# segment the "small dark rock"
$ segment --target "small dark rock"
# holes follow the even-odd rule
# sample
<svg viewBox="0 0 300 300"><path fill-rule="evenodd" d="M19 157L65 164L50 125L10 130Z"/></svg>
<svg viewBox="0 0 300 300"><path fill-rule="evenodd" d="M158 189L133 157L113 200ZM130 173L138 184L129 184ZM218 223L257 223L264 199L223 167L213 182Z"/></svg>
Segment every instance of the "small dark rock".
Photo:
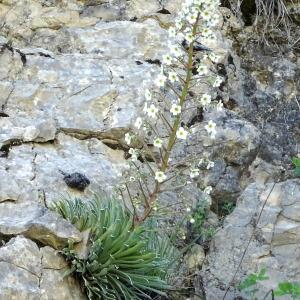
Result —
<svg viewBox="0 0 300 300"><path fill-rule="evenodd" d="M84 175L80 173L76 172L71 174L66 174L65 172L61 171L60 172L64 175L63 179L66 184L71 188L76 189L80 191L84 191L86 187L90 184L90 180Z"/></svg>
<svg viewBox="0 0 300 300"><path fill-rule="evenodd" d="M193 51L196 52L201 51L199 52L203 51L207 51L210 52L213 50L209 48L197 41L195 41ZM184 39L181 44L185 50L188 50L189 48L189 43Z"/></svg>
<svg viewBox="0 0 300 300"><path fill-rule="evenodd" d="M0 112L0 117L9 117L9 115L3 112Z"/></svg>

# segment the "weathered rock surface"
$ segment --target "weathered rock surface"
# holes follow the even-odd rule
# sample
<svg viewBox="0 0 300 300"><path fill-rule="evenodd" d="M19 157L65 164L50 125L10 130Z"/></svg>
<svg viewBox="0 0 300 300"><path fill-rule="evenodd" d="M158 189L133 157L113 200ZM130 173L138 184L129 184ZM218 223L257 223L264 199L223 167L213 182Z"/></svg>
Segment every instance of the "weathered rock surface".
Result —
<svg viewBox="0 0 300 300"><path fill-rule="evenodd" d="M145 89L159 70L159 61L167 49L167 28L181 4L181 0L111 0L3 0L0 5L0 236L6 240L14 236L9 243L0 248L0 295L0 299L58 299L85 299L72 277L63 278L65 263L53 250L64 245L70 238L76 241L81 239L79 232L45 208L52 202L65 196L89 196L100 190L111 191L117 183L119 170L125 165L123 134L128 131L143 107ZM211 184L212 188L213 207L225 202L234 203L242 192L237 209L226 221L224 227L216 236L202 275L207 299L220 299L236 266L242 250L253 229L251 222L272 182L279 180L268 202L255 236L237 278L238 281L248 272L257 270L260 266L267 266L271 280L265 287L272 287L281 280L300 281L295 262L300 255L296 244L299 238L297 209L299 205L299 181L285 180L292 176L288 173L290 157L299 151L300 136L299 103L299 52L287 42L280 56L276 47L259 48L257 43L249 39L253 32L252 26L246 27L226 8L221 8L223 15L217 33L217 40L209 45L221 58L211 69L223 77L224 83L218 90L208 91L214 99L223 100L225 111L213 115L208 110L200 114L196 109L188 110L184 120L193 133L190 139L176 150L177 158L192 155L209 158L216 163L212 169L201 168L199 179L180 193L168 192L163 195L166 205L183 195L193 208L203 196L199 189ZM90 179L90 185L82 192L70 188L64 183L62 172L71 174L78 172ZM208 118L217 122L217 134L214 143L208 138L204 127ZM204 254L198 246L198 252L190 260L190 270L197 270L204 260ZM299 5L293 3L287 7L295 23L299 23ZM38 248L34 241L54 247ZM26 253L25 258L20 259L20 253ZM230 291L229 300L235 292ZM219 223L215 214L213 220Z"/></svg>
<svg viewBox="0 0 300 300"><path fill-rule="evenodd" d="M73 279L69 277L63 278L63 274L67 270L67 266L64 261L52 247L44 247L40 249L34 242L21 236L12 239L5 245L0 248L0 273L1 277L0 288L0 298L12 300L31 300L44 299L42 300L59 299L65 300L74 299L86 299L81 292L79 287Z"/></svg>
<svg viewBox="0 0 300 300"><path fill-rule="evenodd" d="M143 105L145 86L159 69L155 62L166 51L167 33L154 18L141 23L127 21L131 18L141 17L139 2L113 1L109 4L102 1L36 1L23 0L19 1L2 1L0 5L0 157L0 237L6 240L16 235L8 244L0 248L0 270L1 276L0 299L37 299L50 300L85 299L72 277L63 277L66 266L63 259L55 255L53 248L62 248L70 238L76 242L81 241L81 234L72 226L46 208L51 202L66 196L89 196L100 190L111 191L118 181L117 175L125 162L123 149L124 133L128 131ZM90 183L84 191L73 190L65 183L63 173L71 174L77 172L87 177ZM51 247L38 248L34 241ZM162 7L153 6L154 13ZM147 81L142 84L141 78Z"/></svg>
<svg viewBox="0 0 300 300"><path fill-rule="evenodd" d="M123 152L118 150L112 150L96 138L92 138L85 140L80 140L61 133L56 136L55 143L28 143L12 148L9 153L7 158L0 158L3 162L3 173L5 180L17 183L18 189L12 191L13 185L7 184L5 187L7 193L14 193L10 197L3 195L3 198L8 198L19 199L21 201L39 202L46 205L67 195L89 195L100 190L108 190L112 188L117 179L117 174L119 169L124 163ZM66 173L80 172L88 177L91 183L84 193L69 188L64 181L60 170ZM74 161L75 156L78 160Z"/></svg>
<svg viewBox="0 0 300 300"><path fill-rule="evenodd" d="M300 267L299 262L300 252L299 248L300 236L300 220L299 216L300 196L300 180L294 179L275 184L271 183L265 185L254 183L248 186L239 199L236 208L232 214L226 218L223 228L215 235L208 257L208 261L203 268L202 277L207 299L222 299L226 288L230 283L238 266L251 235L252 239L237 275L232 283L234 285L238 284L245 275L266 268L270 279L258 283L259 292L258 297L263 297L271 288L275 289L279 282L289 281L300 282L300 277L298 271ZM239 293L231 288L226 299L233 299ZM265 200L266 203L256 229L255 225Z"/></svg>
<svg viewBox="0 0 300 300"><path fill-rule="evenodd" d="M0 203L0 236L12 236L21 234L27 237L40 242L44 244L53 246L55 248L59 248L67 245L68 240L72 240L76 243L81 241L81 234L77 229L59 216L40 205L35 203L29 203L31 202L17 204L8 202L8 203Z"/></svg>
<svg viewBox="0 0 300 300"><path fill-rule="evenodd" d="M290 158L299 152L299 86L299 52L295 49L287 49L282 39L277 40L279 47L285 52L285 56L280 56L278 50L270 46L257 47L257 43L248 39L252 27L244 28L238 26L234 17L229 14L226 22L229 29L226 34L232 37L234 51L231 52L231 61L225 65L228 84L223 89L220 94L224 100L225 107L237 113L238 117L249 122L260 134L259 141L253 155L245 155L249 160L242 163L244 167L238 167L233 160L226 168L226 162L217 160L215 164L216 174L223 174L227 181L222 180L223 189L219 194L217 188L213 195L216 200L227 198L231 201L242 193L237 203L237 207L231 215L226 218L224 228L217 233L212 242L211 249L201 273L201 279L207 299L223 299L227 286L231 284L226 299L234 299L240 295L237 289L238 283L250 273L266 268L270 280L259 282L257 299L263 298L268 291L284 281L299 282L298 266L296 262L299 256L297 244L299 237L299 218L294 216L298 210L300 198L299 180L287 180L295 176L290 170ZM261 219L256 230L254 226L264 201L274 183L278 181L262 213ZM254 231L254 235L241 266L232 283L230 282L237 269L245 248ZM228 168L235 171L235 177L226 175ZM236 193L225 192L228 188Z"/></svg>
<svg viewBox="0 0 300 300"><path fill-rule="evenodd" d="M185 258L186 260L187 266L189 269L190 273L194 273L195 272L202 267L202 265L205 259L205 253L203 247L197 244L195 244L190 250L186 256Z"/></svg>
<svg viewBox="0 0 300 300"><path fill-rule="evenodd" d="M242 190L244 172L248 172L248 167L257 156L261 142L261 132L251 123L238 117L238 115L227 110L222 111L224 112L218 113L214 112L213 114L208 112L204 114L203 122L194 124L191 128L192 134L186 144L179 146L176 153L177 159L182 160L186 157L197 157L198 160L207 158L214 162L213 168L207 170L205 165L200 168L200 175L197 182L200 187L213 186L213 197L215 201L223 202L234 201ZM216 137L213 141L208 135L205 126L210 118L217 124L217 132Z"/></svg>

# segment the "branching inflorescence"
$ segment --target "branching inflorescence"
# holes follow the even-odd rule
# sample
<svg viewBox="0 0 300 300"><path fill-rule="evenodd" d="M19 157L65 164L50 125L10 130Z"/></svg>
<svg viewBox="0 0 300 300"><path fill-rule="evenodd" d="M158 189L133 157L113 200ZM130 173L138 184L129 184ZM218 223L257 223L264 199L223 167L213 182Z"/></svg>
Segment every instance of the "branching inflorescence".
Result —
<svg viewBox="0 0 300 300"><path fill-rule="evenodd" d="M181 187L200 175L199 165L206 162L208 170L214 163L208 160L205 162L197 157L186 157L184 163L173 160L174 149L179 145L187 140L194 131L185 125L184 118L191 107L204 110L209 110L213 109L222 110L223 105L221 101L214 101L209 93L202 92L205 84L213 88L217 88L223 83L223 78L217 75L213 67L219 58L213 51L204 45L215 39L214 29L219 21L218 7L220 4L220 0L187 0L182 4L182 9L173 27L169 28L169 52L163 56L160 70L150 88L145 89L145 102L143 112L143 116L136 119L132 130L125 135L125 142L130 147L129 151L130 157L127 170L122 175L126 178L119 190L120 197L130 199L132 206L136 225L142 222L158 209L158 200L164 186L180 182ZM205 126L207 134L214 140L217 132L217 125L213 120L209 120ZM203 192L210 193L212 187L207 187Z"/></svg>

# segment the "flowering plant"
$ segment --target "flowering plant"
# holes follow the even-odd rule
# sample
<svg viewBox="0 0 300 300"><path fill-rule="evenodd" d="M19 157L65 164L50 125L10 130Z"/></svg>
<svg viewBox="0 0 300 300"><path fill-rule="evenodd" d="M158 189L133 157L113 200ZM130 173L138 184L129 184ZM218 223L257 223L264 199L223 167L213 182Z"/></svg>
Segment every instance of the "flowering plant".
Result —
<svg viewBox="0 0 300 300"><path fill-rule="evenodd" d="M209 82L212 88L218 88L223 82L223 78L214 74L214 63L218 60L218 56L210 49L203 45L209 41L216 39L213 29L218 23L218 12L219 0L185 0L174 26L169 28L169 53L163 55L161 68L150 89L145 89L145 102L143 112L143 117L138 117L135 121L133 129L125 134L125 142L130 147L129 151L130 157L128 168L125 172L129 180L125 181L119 191L122 198L130 197L136 223L142 222L158 208L158 199L164 185L181 175L181 187L200 175L199 166L204 164L204 159L186 158L187 167L179 172L176 168L181 162L173 162L173 153L176 145L182 143L188 139L192 130L183 121L191 105L199 109L206 110L213 108L221 110L223 105L221 101L214 101L210 94L200 92L204 82ZM210 119L204 128L213 140L217 132L217 124ZM206 161L207 169L213 168L213 162ZM212 187L206 187L204 193L210 194ZM189 176L183 174L189 169Z"/></svg>

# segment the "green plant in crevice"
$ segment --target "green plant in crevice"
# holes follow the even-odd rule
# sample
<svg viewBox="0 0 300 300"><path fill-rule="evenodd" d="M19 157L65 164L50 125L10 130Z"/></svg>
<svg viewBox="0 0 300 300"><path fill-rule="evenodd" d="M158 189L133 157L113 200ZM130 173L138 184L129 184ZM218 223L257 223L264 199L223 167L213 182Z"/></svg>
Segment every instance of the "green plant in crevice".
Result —
<svg viewBox="0 0 300 300"><path fill-rule="evenodd" d="M66 259L70 264L71 268L70 272L80 279L89 299L118 299L122 300L147 299L152 299L152 295L159 295L166 296L166 291L171 288L162 277L165 272L164 265L164 257L158 254L153 247L151 248L146 237L146 228L142 226L133 228L133 217L123 206L113 199L106 199L102 200L98 197L94 197L91 201L84 201L80 199L73 200L69 199L57 201L52 208L77 227L81 231L90 230L90 244L87 257L83 258L78 255L72 242L62 252Z"/></svg>
<svg viewBox="0 0 300 300"><path fill-rule="evenodd" d="M249 299L254 300L258 300L258 297L257 299L256 295L259 290L256 286L258 282L269 279L268 275L267 277L266 274L266 269L264 268L257 273L253 273L247 276L244 281L241 282L238 287L240 291L244 291L246 295L250 296L251 298Z"/></svg>
<svg viewBox="0 0 300 300"><path fill-rule="evenodd" d="M277 296L281 296L290 295L292 299L300 299L300 284L298 283L283 282L278 284L278 288L274 291L274 295Z"/></svg>
<svg viewBox="0 0 300 300"><path fill-rule="evenodd" d="M223 205L222 203L221 210L224 216L226 216L232 213L236 205L234 202L225 202Z"/></svg>
<svg viewBox="0 0 300 300"><path fill-rule="evenodd" d="M257 295L259 291L257 284L262 281L270 279L266 274L266 269L264 268L257 273L253 273L249 275L240 283L238 287L240 291L244 291L250 298L249 300L258 300ZM294 300L300 299L300 284L298 283L285 282L281 282L275 290L272 289L267 292L263 298L264 299L269 299L267 298L270 294L272 299L279 298L277 297L285 296L289 295Z"/></svg>
<svg viewBox="0 0 300 300"><path fill-rule="evenodd" d="M214 225L209 223L208 220L208 216L210 203L206 201L203 201L197 208L193 210L192 214L192 218L189 221L191 229L191 232L192 238L189 239L195 239L196 236L196 241L201 243L199 244L202 244L208 242L213 236L215 232L215 227Z"/></svg>
<svg viewBox="0 0 300 300"><path fill-rule="evenodd" d="M292 162L295 168L294 171L296 176L300 176L300 158L298 157L294 157L293 159L292 157Z"/></svg>

